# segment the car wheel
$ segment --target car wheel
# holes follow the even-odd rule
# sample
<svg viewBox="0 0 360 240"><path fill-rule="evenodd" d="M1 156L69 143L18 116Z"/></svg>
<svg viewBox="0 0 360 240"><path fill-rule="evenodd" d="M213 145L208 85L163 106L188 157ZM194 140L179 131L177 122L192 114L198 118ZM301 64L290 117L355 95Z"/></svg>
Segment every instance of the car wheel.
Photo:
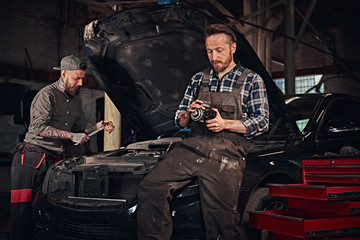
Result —
<svg viewBox="0 0 360 240"><path fill-rule="evenodd" d="M267 231L261 230L256 229L248 227L249 219L249 211L277 210L283 210L287 209L287 199L285 198L273 196L269 196L269 189L266 187L262 187L256 189L251 195L246 205L241 224L241 230L242 240L262 240L269 239Z"/></svg>

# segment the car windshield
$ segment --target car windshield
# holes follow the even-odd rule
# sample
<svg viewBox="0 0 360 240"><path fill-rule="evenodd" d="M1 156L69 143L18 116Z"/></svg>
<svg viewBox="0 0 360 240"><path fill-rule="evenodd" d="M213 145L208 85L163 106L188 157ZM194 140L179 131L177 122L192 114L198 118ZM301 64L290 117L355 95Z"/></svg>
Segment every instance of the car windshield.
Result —
<svg viewBox="0 0 360 240"><path fill-rule="evenodd" d="M303 130L307 124L313 113L317 103L318 102L320 98L318 96L310 97L296 96L289 98L285 99L285 102L292 118L295 120L300 131L304 131Z"/></svg>

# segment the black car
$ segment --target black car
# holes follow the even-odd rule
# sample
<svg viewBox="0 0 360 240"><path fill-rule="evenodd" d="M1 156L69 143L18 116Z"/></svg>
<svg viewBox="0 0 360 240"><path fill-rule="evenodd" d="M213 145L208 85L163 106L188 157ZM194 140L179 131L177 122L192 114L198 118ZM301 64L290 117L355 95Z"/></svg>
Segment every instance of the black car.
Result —
<svg viewBox="0 0 360 240"><path fill-rule="evenodd" d="M208 66L203 39L203 31L207 25L220 22L205 12L182 5L162 5L126 10L110 17L99 20L94 29L94 37L83 41L84 54L91 73L110 97L130 126L133 131L131 138L137 141L115 151L105 152L94 155L62 160L51 167L47 173L43 188L46 198L38 205L42 228L54 239L136 239L136 213L138 184L143 178L172 148L175 143L188 136L188 132L178 130L174 124L174 114L192 75ZM330 154L339 154L341 147L360 148L360 134L359 111L353 111L360 107L360 101L352 97L332 94L294 96L286 97L281 94L264 67L242 34L236 31L238 42L235 57L242 65L259 73L263 78L267 88L270 107L270 128L268 132L253 139L256 144L248 156L239 199L239 210L242 216L242 229L243 239L255 240L259 238L258 231L247 228L248 216L247 211L252 210L277 209L286 208L286 199L268 196L267 183L292 183L301 182L301 159L307 156ZM204 232L200 208L198 186L196 180L176 193L171 205L174 228L173 239L204 239ZM297 124L305 126L300 129Z"/></svg>

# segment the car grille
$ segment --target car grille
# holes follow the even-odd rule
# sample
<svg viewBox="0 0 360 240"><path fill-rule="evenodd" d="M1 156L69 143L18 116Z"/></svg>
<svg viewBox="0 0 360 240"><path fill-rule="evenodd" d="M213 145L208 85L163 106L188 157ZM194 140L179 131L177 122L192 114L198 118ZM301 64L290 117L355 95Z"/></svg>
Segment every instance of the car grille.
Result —
<svg viewBox="0 0 360 240"><path fill-rule="evenodd" d="M75 239L100 239L98 240L107 239L111 240L114 239L133 239L135 236L135 224L129 222L124 224L124 223L115 222L113 223L99 219L90 219L78 218L80 219L72 218L61 218L57 216L52 218L51 224L51 228L55 236L66 236L67 238L72 237Z"/></svg>

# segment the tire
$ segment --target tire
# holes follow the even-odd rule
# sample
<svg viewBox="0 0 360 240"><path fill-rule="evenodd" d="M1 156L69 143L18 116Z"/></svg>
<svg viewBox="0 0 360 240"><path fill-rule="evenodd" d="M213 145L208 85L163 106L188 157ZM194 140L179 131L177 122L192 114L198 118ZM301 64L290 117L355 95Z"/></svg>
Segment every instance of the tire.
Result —
<svg viewBox="0 0 360 240"><path fill-rule="evenodd" d="M269 191L268 187L262 187L256 189L251 195L247 203L244 211L242 220L241 225L241 240L260 240L269 239L267 235L267 231L261 230L256 229L248 227L249 219L249 211L277 210L286 210L288 205L287 198L278 197L274 196L269 196Z"/></svg>

